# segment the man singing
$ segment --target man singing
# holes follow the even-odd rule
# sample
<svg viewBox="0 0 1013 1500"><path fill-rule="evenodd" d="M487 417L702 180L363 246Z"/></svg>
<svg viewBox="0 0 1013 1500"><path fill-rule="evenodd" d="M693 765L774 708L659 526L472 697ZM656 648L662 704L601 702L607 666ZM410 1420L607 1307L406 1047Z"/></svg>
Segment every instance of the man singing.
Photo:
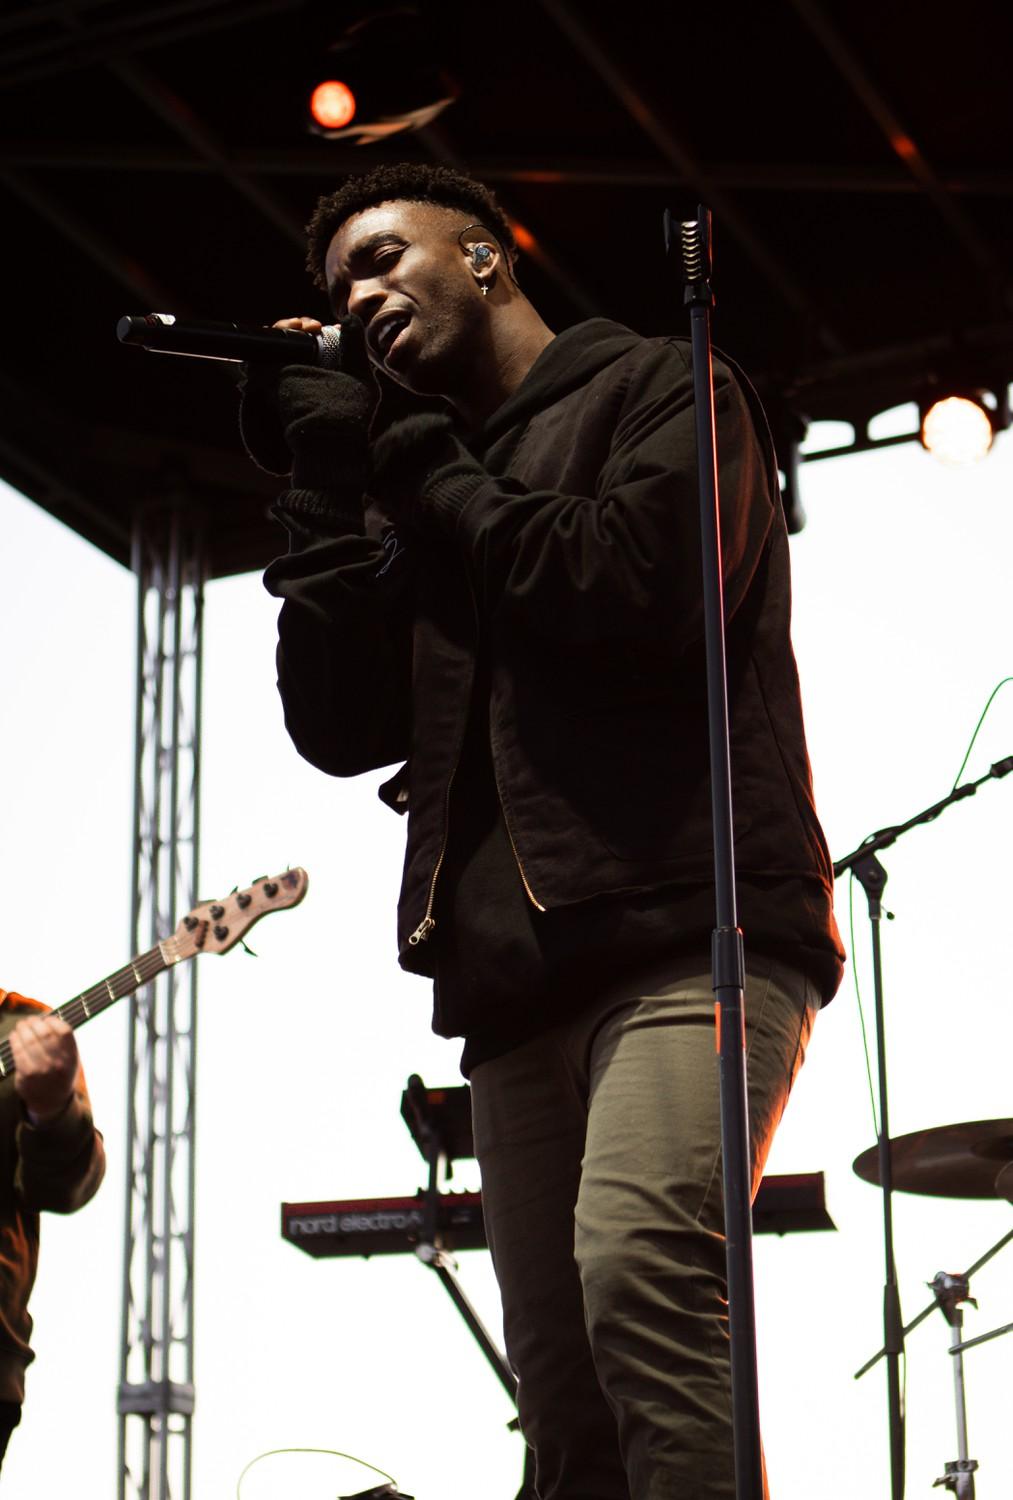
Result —
<svg viewBox="0 0 1013 1500"><path fill-rule="evenodd" d="M342 368L249 372L241 415L245 445L262 468L292 476L274 511L288 532L290 550L267 569L266 588L282 600L278 662L287 727L300 753L327 773L345 776L398 763L380 795L409 819L399 921L400 964L434 979L434 1030L463 1038L489 1242L502 1294L507 1342L541 1500L723 1500L734 1496L717 1078L709 949L714 907L693 390L686 344L595 319L553 335L518 285L510 224L484 186L442 167L383 166L320 201L309 228L309 267L342 324ZM830 862L813 803L789 624L788 551L769 436L754 394L737 371L719 362L715 369L739 902L747 956L748 1077L755 1184L820 1005L836 991L843 957L832 914ZM282 325L315 331L320 323L300 317Z"/></svg>

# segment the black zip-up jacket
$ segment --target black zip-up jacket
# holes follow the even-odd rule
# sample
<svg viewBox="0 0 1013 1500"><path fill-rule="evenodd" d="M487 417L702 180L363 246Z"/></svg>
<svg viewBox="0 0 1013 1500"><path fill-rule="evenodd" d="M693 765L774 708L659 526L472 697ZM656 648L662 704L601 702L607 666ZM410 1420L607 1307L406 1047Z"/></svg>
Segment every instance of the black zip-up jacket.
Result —
<svg viewBox="0 0 1013 1500"><path fill-rule="evenodd" d="M673 915L705 950L713 921L711 821L693 395L687 345L678 339L644 339L606 320L591 320L559 335L543 351L517 392L426 481L417 505L423 521L402 538L381 540L380 517L343 491L288 491L275 510L290 532L290 552L269 567L264 583L284 601L279 624L279 682L289 731L300 753L324 771L345 776L404 761L387 797L410 817L398 927L402 966L431 974L429 931L481 639L492 766L509 840L531 901L550 911L664 890ZM814 808L792 645L788 551L769 436L754 394L727 364L715 364L737 868L745 943L796 958L829 998L839 983L843 955L832 913L830 860Z"/></svg>

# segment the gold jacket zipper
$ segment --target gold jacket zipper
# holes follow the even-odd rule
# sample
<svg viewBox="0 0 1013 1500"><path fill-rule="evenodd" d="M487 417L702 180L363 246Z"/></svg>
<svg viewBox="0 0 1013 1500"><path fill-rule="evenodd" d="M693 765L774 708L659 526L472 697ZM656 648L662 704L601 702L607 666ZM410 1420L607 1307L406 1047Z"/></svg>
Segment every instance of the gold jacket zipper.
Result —
<svg viewBox="0 0 1013 1500"><path fill-rule="evenodd" d="M452 786L460 762L467 726L467 716L448 784L445 796L443 838L430 884L426 909L423 919L408 939L409 946L415 946L426 941L436 926L432 913L437 881L445 855L449 836L449 805ZM464 570L471 604L476 646L476 663L480 634L480 619L473 584L466 566ZM470 689L474 690L474 673Z"/></svg>
<svg viewBox="0 0 1013 1500"><path fill-rule="evenodd" d="M446 851L449 833L449 805L452 786L459 765L463 741L463 737L448 784L445 799L443 839L430 884L425 914L422 920L408 939L408 944L413 947L427 941L436 924L432 914L436 886ZM492 746L492 738L490 725L489 752L500 811L520 878L527 896L536 909L543 912L548 910L536 897L529 883L508 822L496 772ZM465 569L478 638L479 616L472 581Z"/></svg>
<svg viewBox="0 0 1013 1500"><path fill-rule="evenodd" d="M528 898L538 911L545 912L547 908L539 902L532 890L523 867L506 815L501 796L500 797L500 809L521 880Z"/></svg>
<svg viewBox="0 0 1013 1500"><path fill-rule="evenodd" d="M431 879L425 913L423 919L408 939L409 946L415 946L426 941L436 925L432 913L437 882L445 855L449 836L449 805L452 786L460 760L460 747L448 782L445 797L443 835L439 852Z"/></svg>
<svg viewBox="0 0 1013 1500"><path fill-rule="evenodd" d="M491 701L490 704L489 743L490 760L499 808L520 878L527 896L537 910L544 912L548 909L536 897L527 878L513 835L506 812L505 803L500 786L493 747L493 739L491 717Z"/></svg>

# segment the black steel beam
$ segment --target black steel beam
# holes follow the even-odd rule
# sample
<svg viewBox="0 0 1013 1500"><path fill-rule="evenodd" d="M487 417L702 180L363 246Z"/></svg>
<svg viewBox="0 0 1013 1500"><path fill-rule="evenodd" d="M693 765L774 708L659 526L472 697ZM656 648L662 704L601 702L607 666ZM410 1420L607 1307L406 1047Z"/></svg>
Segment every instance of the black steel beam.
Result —
<svg viewBox="0 0 1013 1500"><path fill-rule="evenodd" d="M817 0L789 0L796 11L883 134L894 153L948 225L975 267L987 275L991 286L1007 300L1011 297L1006 270L999 257L963 208L953 197L851 46L833 24Z"/></svg>
<svg viewBox="0 0 1013 1500"><path fill-rule="evenodd" d="M0 167L0 182L84 253L149 309L173 309L181 314L187 310L146 268L126 255L103 235L67 208L65 204L46 192L33 181L8 168Z"/></svg>
<svg viewBox="0 0 1013 1500"><path fill-rule="evenodd" d="M235 165L229 153L214 134L174 92L139 63L121 59L108 62L108 68L137 98L166 124L238 192L245 197L292 242L302 249L305 244L305 231L301 218L270 190L249 174Z"/></svg>
<svg viewBox="0 0 1013 1500"><path fill-rule="evenodd" d="M165 4L153 12L141 9L125 20L65 32L43 42L5 49L0 79L1 90L115 60L282 11L296 8L304 0L250 0L246 3L208 4L206 0L180 0L180 4ZM67 21L67 5L48 7L60 20Z"/></svg>
<svg viewBox="0 0 1013 1500"><path fill-rule="evenodd" d="M733 237L789 307L811 324L821 344L829 353L841 353L846 346L813 301L763 241L729 197L652 106L567 0L541 0L542 7L555 21L582 58L595 70L634 120L687 182L694 186L713 213L719 233L726 232Z"/></svg>
<svg viewBox="0 0 1013 1500"><path fill-rule="evenodd" d="M825 193L835 195L913 196L923 190L907 171L900 169L761 162L755 163L714 163L707 167L708 182L733 191ZM0 165L28 168L206 174L220 169L207 158L171 148L121 146L114 143L89 143L0 141ZM495 158L470 160L470 170L484 182L513 182L538 185L674 188L687 186L687 176L673 168L636 161L591 164L577 160L554 160L540 155L527 163ZM308 143L305 148L261 148L228 150L227 162L239 172L268 176L339 176L362 169L361 149ZM954 196L1013 197L1012 171L949 168L939 181ZM405 136L397 161L411 156L412 136Z"/></svg>

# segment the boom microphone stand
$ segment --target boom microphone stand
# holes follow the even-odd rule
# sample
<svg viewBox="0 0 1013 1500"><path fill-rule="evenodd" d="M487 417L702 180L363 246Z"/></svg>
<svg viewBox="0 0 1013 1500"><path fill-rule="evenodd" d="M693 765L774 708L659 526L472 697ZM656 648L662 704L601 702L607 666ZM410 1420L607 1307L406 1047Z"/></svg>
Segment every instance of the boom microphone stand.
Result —
<svg viewBox="0 0 1013 1500"><path fill-rule="evenodd" d="M752 1252L751 1181L746 1084L744 995L745 973L743 941L737 922L721 548L710 321L713 298L711 287L711 214L700 205L697 220L681 223L684 300L690 311L703 564L703 589L717 926L712 933L712 976L716 1006L729 1314L736 1497L740 1500L762 1500L763 1486L759 1423ZM667 210L664 219L666 246L672 252L675 226Z"/></svg>
<svg viewBox="0 0 1013 1500"><path fill-rule="evenodd" d="M885 1272L883 1314L886 1359L891 1483L891 1500L903 1500L905 1481L904 1419L901 1395L900 1360L904 1350L904 1336L895 1264L892 1211L893 1176L890 1145L881 946L880 937L883 908L881 898L888 878L886 870L873 852L856 852L839 863L843 869L850 867L866 892L872 939L879 1107L879 1169L882 1194Z"/></svg>
<svg viewBox="0 0 1013 1500"><path fill-rule="evenodd" d="M835 878L850 869L866 891L871 928L875 1000L879 1109L879 1178L882 1190L885 1270L884 1303L884 1347L887 1364L887 1378L892 1500L903 1500L905 1478L904 1423L901 1400L900 1359L905 1345L896 1277L892 1213L893 1180L888 1115L888 1096L880 930L883 913L881 898L888 876L876 853L891 846L902 834L914 826L933 821L948 805L974 795L978 787L990 779L1004 776L1013 770L1013 755L993 764L986 776L954 788L947 796L905 822L879 830L833 866ZM875 1363L875 1359L858 1372L856 1379Z"/></svg>

